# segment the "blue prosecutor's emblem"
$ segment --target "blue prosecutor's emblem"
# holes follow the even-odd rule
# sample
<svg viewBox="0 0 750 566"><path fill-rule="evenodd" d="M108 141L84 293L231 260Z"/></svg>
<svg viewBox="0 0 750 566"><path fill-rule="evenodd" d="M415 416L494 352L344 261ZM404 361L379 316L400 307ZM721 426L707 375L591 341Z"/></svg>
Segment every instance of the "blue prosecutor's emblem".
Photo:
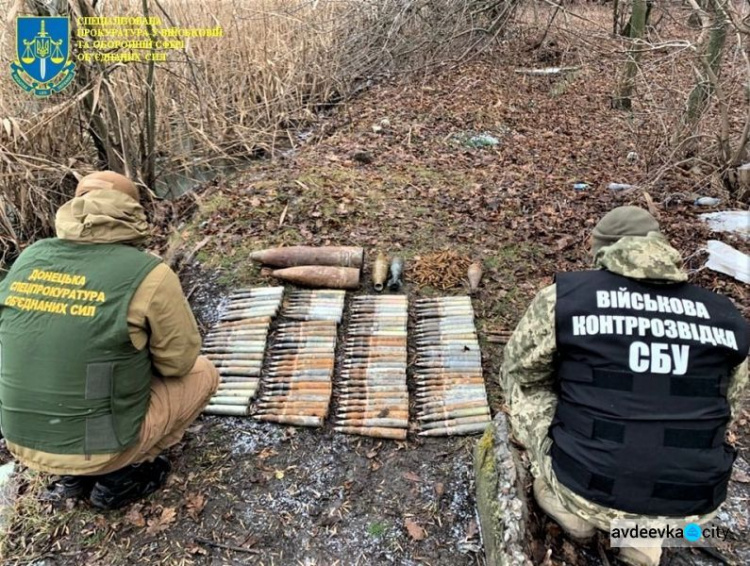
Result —
<svg viewBox="0 0 750 566"><path fill-rule="evenodd" d="M70 84L74 77L74 62L69 59L70 51L70 20L66 17L18 17L16 38L17 60L11 64L12 77L21 88L39 97L47 97L62 90Z"/></svg>

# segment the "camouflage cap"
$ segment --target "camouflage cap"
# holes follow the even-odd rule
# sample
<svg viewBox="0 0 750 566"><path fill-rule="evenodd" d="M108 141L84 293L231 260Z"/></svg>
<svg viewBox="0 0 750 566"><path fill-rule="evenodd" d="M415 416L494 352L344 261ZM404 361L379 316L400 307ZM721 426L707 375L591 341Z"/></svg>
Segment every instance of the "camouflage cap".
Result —
<svg viewBox="0 0 750 566"><path fill-rule="evenodd" d="M616 242L621 238L627 236L645 236L650 232L659 232L659 223L647 210L634 206L621 206L610 211L599 221L593 231L592 253L595 257L600 249Z"/></svg>
<svg viewBox="0 0 750 566"><path fill-rule="evenodd" d="M80 180L76 189L75 196L79 197L94 190L101 189L107 189L116 190L129 196L137 202L139 201L139 191L136 185L128 178L118 173L111 171L102 171L88 174Z"/></svg>

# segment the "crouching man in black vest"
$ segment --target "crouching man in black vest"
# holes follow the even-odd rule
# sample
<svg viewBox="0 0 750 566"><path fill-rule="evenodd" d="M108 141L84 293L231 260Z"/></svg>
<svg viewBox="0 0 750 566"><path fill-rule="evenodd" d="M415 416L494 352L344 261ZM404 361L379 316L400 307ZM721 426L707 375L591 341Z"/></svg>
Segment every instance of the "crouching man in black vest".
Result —
<svg viewBox="0 0 750 566"><path fill-rule="evenodd" d="M556 283L540 291L520 322L506 348L501 377L514 434L527 448L534 478L533 493L541 508L575 539L586 540L598 529L608 531L614 519L704 523L712 518L725 498L736 451L724 440L729 421L739 413L741 392L748 384L747 356L750 343L749 326L729 299L688 283L679 253L660 235L658 223L648 212L636 207L620 207L605 215L593 232L594 271L557 274ZM662 553L660 548L621 548L620 559L634 565L658 565Z"/></svg>

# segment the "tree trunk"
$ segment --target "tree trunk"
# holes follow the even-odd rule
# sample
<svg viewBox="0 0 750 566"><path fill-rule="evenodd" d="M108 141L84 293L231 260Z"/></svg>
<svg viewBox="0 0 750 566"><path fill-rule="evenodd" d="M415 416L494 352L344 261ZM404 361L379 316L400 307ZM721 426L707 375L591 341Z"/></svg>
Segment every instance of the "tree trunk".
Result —
<svg viewBox="0 0 750 566"><path fill-rule="evenodd" d="M155 170L156 156L155 146L156 130L156 115L157 109L155 93L155 65L153 57L152 57L148 65L147 77L145 87L145 111L143 144L141 160L143 180L147 186L153 188L156 176ZM142 0L143 10L144 17L149 18L150 14L148 4L148 0ZM147 31L152 42L156 42L156 35L152 26L147 24ZM153 56L154 52L153 46L151 52Z"/></svg>
<svg viewBox="0 0 750 566"><path fill-rule="evenodd" d="M612 104L614 109L629 110L632 108L632 97L635 87L635 80L638 70L638 64L640 57L640 47L637 40L641 39L644 34L647 9L647 4L646 0L634 0L629 26L630 28L631 47L628 53L628 59L618 88L618 92L613 99Z"/></svg>
<svg viewBox="0 0 750 566"><path fill-rule="evenodd" d="M714 79L719 78L724 48L726 41L729 22L720 0L711 0L707 1L711 22L710 32L704 44L700 46L699 63L699 76L696 83L688 96L687 105L673 136L672 143L675 147L682 144L685 140L695 134L700 120L708 104L709 99L714 89ZM691 148L686 146L684 149L686 153L690 153Z"/></svg>

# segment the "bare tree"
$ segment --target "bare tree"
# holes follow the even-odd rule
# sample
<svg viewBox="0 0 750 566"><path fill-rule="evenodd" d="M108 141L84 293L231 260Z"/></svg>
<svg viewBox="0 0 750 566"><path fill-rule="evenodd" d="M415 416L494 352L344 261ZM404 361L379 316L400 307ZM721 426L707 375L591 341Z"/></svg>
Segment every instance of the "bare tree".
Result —
<svg viewBox="0 0 750 566"><path fill-rule="evenodd" d="M612 104L614 109L630 110L632 106L632 98L635 87L635 80L638 70L638 64L641 53L639 42L643 37L645 28L647 9L647 4L646 0L634 0L629 26L629 34L631 41L631 47L628 53L628 60L625 66L622 77L618 86L618 91L613 98Z"/></svg>

